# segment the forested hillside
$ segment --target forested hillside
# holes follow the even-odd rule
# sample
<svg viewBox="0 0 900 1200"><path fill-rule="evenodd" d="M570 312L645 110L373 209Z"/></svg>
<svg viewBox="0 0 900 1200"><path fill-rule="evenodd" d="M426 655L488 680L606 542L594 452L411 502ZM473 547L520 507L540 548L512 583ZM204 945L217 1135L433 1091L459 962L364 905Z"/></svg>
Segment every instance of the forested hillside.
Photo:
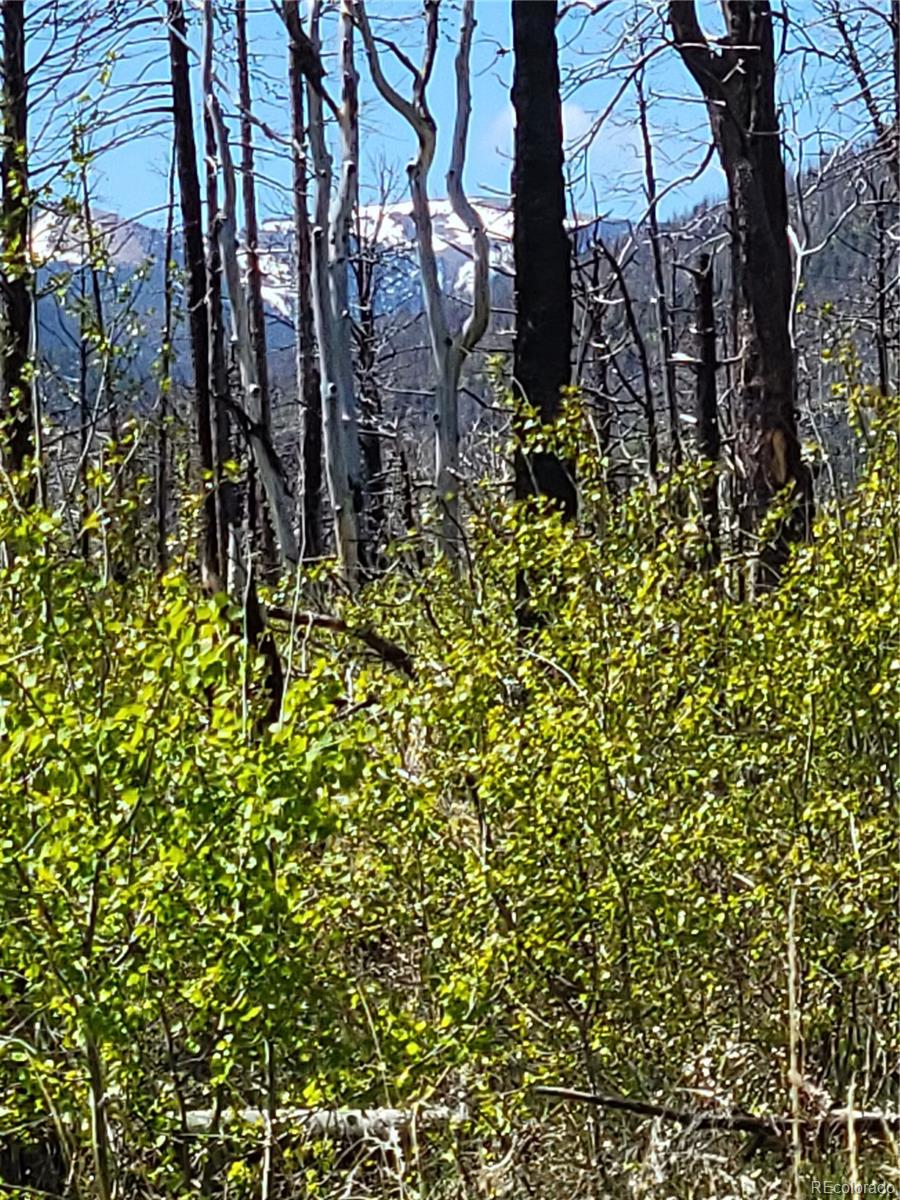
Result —
<svg viewBox="0 0 900 1200"><path fill-rule="evenodd" d="M248 1200L708 1198L889 1194L900 1189L900 18L899 0L600 0L157 0L0 0L0 1195L64 1200Z"/></svg>

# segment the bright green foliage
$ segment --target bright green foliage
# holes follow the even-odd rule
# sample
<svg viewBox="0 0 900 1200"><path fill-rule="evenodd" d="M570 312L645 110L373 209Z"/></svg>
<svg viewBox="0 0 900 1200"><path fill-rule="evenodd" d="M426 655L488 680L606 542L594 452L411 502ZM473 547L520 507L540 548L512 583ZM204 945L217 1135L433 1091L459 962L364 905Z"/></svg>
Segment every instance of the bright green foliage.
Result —
<svg viewBox="0 0 900 1200"><path fill-rule="evenodd" d="M0 532L15 554L0 583L0 791L4 810L1 943L4 1032L0 1055L3 1126L25 1141L55 1124L84 1179L93 1179L90 1059L100 1062L112 1174L126 1196L179 1194L209 1160L205 1145L178 1152L179 1107L260 1104L265 1096L264 1045L273 1047L280 1102L297 1105L406 1103L464 1095L485 1144L536 1105L527 1086L535 1081L669 1097L679 1088L709 1089L716 1103L788 1112L788 900L796 890L801 1067L844 1102L852 1082L856 1104L896 1104L898 937L900 659L897 431L885 421L864 482L840 510L822 515L814 545L798 551L781 589L751 604L729 597L730 565L705 573L701 532L682 514L689 476L671 485L680 503L637 491L603 515L601 536L489 502L474 520L462 579L440 564L422 576L399 567L342 614L351 626L371 626L413 655L416 680L392 671L353 643L296 647L282 723L261 731L263 671L241 643L239 614L218 601L200 601L184 578L100 585L86 567L53 550L58 535L46 516L29 526L9 507L0 513ZM524 568L539 625L525 634L516 627L513 581ZM254 1194L259 1175L238 1158L229 1166L232 1195ZM296 1160L297 1196L323 1176L313 1156Z"/></svg>
<svg viewBox="0 0 900 1200"><path fill-rule="evenodd" d="M73 1149L88 1145L88 1065L92 1043L99 1050L108 1121L130 1151L170 1143L178 1089L193 1103L223 1087L252 1090L266 1036L302 1070L308 1055L340 1079L351 1060L341 1014L348 1008L342 981L331 969L333 922L344 900L324 889L318 866L325 840L338 824L344 798L358 776L365 735L333 721L338 675L323 662L293 686L283 723L263 738L253 737L261 674L243 650L236 616L217 600L202 602L182 578L139 587L99 586L79 563L61 561L38 542L56 533L45 519L35 529L15 528L7 510L4 533L15 538L16 558L2 579L6 596L0 641L0 711L3 881L2 982L6 1037L0 1046L5 1128L30 1127L38 1114L54 1117Z"/></svg>

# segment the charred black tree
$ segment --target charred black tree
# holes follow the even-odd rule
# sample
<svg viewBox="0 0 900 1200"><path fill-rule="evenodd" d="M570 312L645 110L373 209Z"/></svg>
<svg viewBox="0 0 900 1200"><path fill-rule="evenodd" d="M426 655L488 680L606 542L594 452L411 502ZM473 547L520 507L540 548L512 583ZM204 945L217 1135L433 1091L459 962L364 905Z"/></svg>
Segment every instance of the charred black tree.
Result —
<svg viewBox="0 0 900 1200"><path fill-rule="evenodd" d="M174 248L174 156L169 177L164 259L163 319L160 342L159 405L156 456L156 503L157 531L156 542L157 566L160 573L165 571L168 563L169 445L170 401L173 358L173 320L174 298L173 262Z"/></svg>
<svg viewBox="0 0 900 1200"><path fill-rule="evenodd" d="M0 235L2 254L2 273L0 279L0 417L2 424L2 459L7 470L20 473L34 454L34 433L33 402L29 356L31 340L31 268L29 260L27 142L28 95L25 62L25 5L23 0L2 0L3 42L2 147L2 229ZM26 486L26 502L33 503L36 492L33 480Z"/></svg>
<svg viewBox="0 0 900 1200"><path fill-rule="evenodd" d="M271 405L269 384L265 310L262 293L262 277L259 260L259 231L256 200L254 148L252 134L252 98L250 82L246 0L237 0L235 10L241 141L241 169L247 261L247 284L251 333L259 390L260 418L266 436L272 439ZM263 568L267 574L275 573L277 561L274 533L266 511L264 491L256 478L252 498L253 518L250 528L259 534Z"/></svg>
<svg viewBox="0 0 900 1200"><path fill-rule="evenodd" d="M214 474L213 432L211 414L209 360L210 348L207 309L207 277L202 226L202 206L194 135L186 25L182 0L167 0L167 10L175 147L183 231L184 252L187 275L187 294L200 466L204 477L202 568L207 583L218 590L223 584L222 554L217 535L216 494L212 486Z"/></svg>
<svg viewBox="0 0 900 1200"><path fill-rule="evenodd" d="M695 288L695 328L697 344L696 407L697 433L697 451L704 463L714 467L718 466L721 452L721 441L718 416L716 330L714 304L713 268L710 256L704 253L700 258L698 269L694 276ZM704 486L701 495L701 511L709 548L708 560L712 562L718 561L720 554L720 520L717 476L713 475Z"/></svg>
<svg viewBox="0 0 900 1200"><path fill-rule="evenodd" d="M512 101L516 117L514 166L512 175L516 324L514 348L514 389L520 423L531 412L544 424L552 423L562 411L562 389L569 385L573 316L571 246L565 227L564 151L556 27L557 0L512 0L514 63ZM515 456L516 496L521 499L537 494L550 498L569 519L576 514L577 498L572 466L550 452L529 453L521 448Z"/></svg>
<svg viewBox="0 0 900 1200"><path fill-rule="evenodd" d="M379 549L384 543L387 525L385 478L381 441L382 399L377 378L377 332L375 310L375 292L378 227L372 239L365 238L357 206L356 247L350 263L355 279L358 307L358 316L353 329L355 343L360 417L360 445L364 461L367 484L366 509L367 541L371 546L371 567L379 561Z"/></svg>
<svg viewBox="0 0 900 1200"><path fill-rule="evenodd" d="M298 0L285 0L283 10L289 38L289 55L288 64L291 116L294 214L294 244L296 283L296 375L298 399L302 415L302 543L304 557L312 559L321 556L323 549L322 531L323 459L321 384L315 343L311 291L311 236L308 206L308 176L305 151L304 83L306 76L307 41L302 29Z"/></svg>
<svg viewBox="0 0 900 1200"><path fill-rule="evenodd" d="M727 179L731 228L737 347L739 353L737 452L741 528L753 535L775 502L790 501L790 511L759 549L757 583L764 588L778 581L792 543L809 537L813 508L812 477L802 458L797 428L795 363L789 328L792 283L786 185L775 97L775 55L772 12L768 0L721 0L727 34L712 48L700 27L693 0L669 0L669 19L682 59L706 99L713 138Z"/></svg>
<svg viewBox="0 0 900 1200"><path fill-rule="evenodd" d="M220 216L216 135L208 106L203 104L205 195L208 236L206 242L206 303L209 363L210 413L213 449L216 527L216 542L219 548L218 577L224 590L229 586L229 556L233 551L233 531L238 529L241 519L241 498L235 483L225 479L225 465L232 457L232 433L229 412L230 387L226 349L222 289L223 272L218 232ZM215 9L209 0L204 6L204 34L202 62L204 100L212 89Z"/></svg>

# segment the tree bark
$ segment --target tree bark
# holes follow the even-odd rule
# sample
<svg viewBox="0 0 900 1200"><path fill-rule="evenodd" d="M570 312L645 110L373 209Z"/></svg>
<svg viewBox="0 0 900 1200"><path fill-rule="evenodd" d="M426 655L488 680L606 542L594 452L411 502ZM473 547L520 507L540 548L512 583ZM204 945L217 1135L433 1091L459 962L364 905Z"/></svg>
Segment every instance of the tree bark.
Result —
<svg viewBox="0 0 900 1200"><path fill-rule="evenodd" d="M780 577L792 543L809 537L813 508L812 477L802 458L797 428L795 363L790 334L792 275L789 245L786 183L775 97L775 51L770 0L721 0L727 31L718 51L711 48L699 25L693 0L669 0L669 18L682 59L706 99L713 138L727 179L732 230L736 329L739 356L737 454L740 475L740 517L743 530L754 534L776 499L792 501L791 510L758 550L756 586L771 587Z"/></svg>
<svg viewBox="0 0 900 1200"><path fill-rule="evenodd" d="M375 310L375 286L380 220L371 237L363 229L360 207L357 202L355 244L352 260L358 308L358 318L355 324L356 363L360 409L360 442L367 484L366 525L366 540L370 548L371 567L381 567L380 551L387 531L386 494L381 432L383 407L377 376L377 330Z"/></svg>
<svg viewBox="0 0 900 1200"><path fill-rule="evenodd" d="M275 533L282 561L287 565L297 563L298 551L292 523L291 500L282 466L261 418L258 381L252 343L249 307L240 273L236 227L236 194L235 175L225 123L215 95L207 97L207 108L213 122L222 172L224 197L216 225L229 301L241 383L242 403L229 407L249 445L275 527Z"/></svg>
<svg viewBox="0 0 900 1200"><path fill-rule="evenodd" d="M697 451L707 465L717 468L721 451L716 379L717 361L712 260L709 255L703 254L700 259L699 268L694 277L695 289L695 323L698 351L696 387ZM720 555L720 518L718 496L718 477L714 474L703 488L701 495L701 511L709 547L708 562L718 562Z"/></svg>
<svg viewBox="0 0 900 1200"><path fill-rule="evenodd" d="M172 340L173 332L173 304L174 294L172 265L174 252L174 154L169 177L164 259L163 316L160 344L159 403L156 456L157 460L156 492L157 524L156 549L158 570L162 574L168 566L169 437L170 403L173 354Z"/></svg>
<svg viewBox="0 0 900 1200"><path fill-rule="evenodd" d="M193 122L186 28L183 0L167 0L167 11L175 143L187 278L187 293L200 465L204 477L203 532L201 566L206 582L212 586L221 587L220 552L217 535L216 498L213 487L214 465L209 368L209 334L206 301L207 279L202 227L202 211Z"/></svg>
<svg viewBox="0 0 900 1200"><path fill-rule="evenodd" d="M31 340L31 268L29 258L29 235L27 136L28 100L25 54L25 0L2 0L3 40L2 151L2 233L0 237L3 265L0 287L2 345L0 349L0 421L2 425L2 458L7 471L21 473L34 454L35 431L29 357ZM32 479L24 487L26 503L34 503L36 489Z"/></svg>
<svg viewBox="0 0 900 1200"><path fill-rule="evenodd" d="M345 0L341 3L341 27L342 105L339 110L323 88L319 34L320 2L312 0L309 23L310 37L298 28L293 36L297 52L297 64L308 83L309 137L315 176L315 213L311 247L311 294L320 367L323 445L327 486L334 522L336 552L348 584L356 582L362 556L359 521L362 493L361 466L352 370L347 286L349 222L356 190L357 165L356 158L356 75L352 57L352 25ZM331 208L332 163L326 141L324 108L326 103L339 122L342 146L342 177L332 213Z"/></svg>
<svg viewBox="0 0 900 1200"><path fill-rule="evenodd" d="M293 192L296 348L295 353L296 386L301 415L301 550L304 558L315 559L322 555L322 426L321 381L317 362L311 292L311 240L308 204L308 182L304 104L303 34L298 0L284 0L284 15L289 38L288 70L291 114Z"/></svg>
<svg viewBox="0 0 900 1200"><path fill-rule="evenodd" d="M240 114L242 191L246 245L246 275L251 337L259 391L260 421L267 438L273 438L268 370L265 311L262 293L262 279L259 261L259 233L256 200L254 149L252 135L252 97L250 83L247 26L246 0L236 0L235 13ZM277 560L272 530L266 510L264 492L255 480L254 510L256 514L263 565L269 572L275 568Z"/></svg>
<svg viewBox="0 0 900 1200"><path fill-rule="evenodd" d="M673 465L680 466L683 457L674 365L672 360L673 344L672 325L666 290L662 242L658 216L658 192L643 75L643 69L636 78L638 106L645 170L645 193L648 204L648 217L655 292L654 299L659 337L664 404L668 416L670 435L670 454ZM647 403L653 404L652 394Z"/></svg>
<svg viewBox="0 0 900 1200"><path fill-rule="evenodd" d="M369 24L363 0L352 0L354 15L362 35L373 81L382 98L407 121L418 137L418 151L408 170L417 252L434 374L435 489L440 507L441 524L439 542L443 553L455 559L460 538L459 497L459 440L458 387L463 364L485 333L490 315L489 244L482 220L465 195L463 177L471 107L469 56L475 27L474 0L464 0L455 68L456 82L456 114L447 189L453 213L464 223L472 240L474 267L472 311L457 333L451 333L443 298L434 246L428 181L436 146L436 126L425 96L434 65L438 35L438 0L425 0L426 35L422 66L415 69L411 101L393 89L382 71L377 45Z"/></svg>
<svg viewBox="0 0 900 1200"><path fill-rule="evenodd" d="M208 234L206 248L207 291L206 299L209 351L210 402L213 446L216 526L219 557L217 572L223 590L235 597L241 594L243 587L241 555L237 543L237 532L240 522L240 498L237 485L225 479L224 465L232 458L231 441L231 423L228 412L229 384L225 347L225 329L222 299L222 263L218 237L219 206L216 134L206 102L213 91L213 56L215 40L215 0L204 0L204 35L202 57L202 76L205 183L205 196Z"/></svg>
<svg viewBox="0 0 900 1200"><path fill-rule="evenodd" d="M512 0L512 23L515 60L512 93L516 122L512 187L513 201L516 328L514 346L514 386L520 436L527 413L534 412L543 425L555 421L562 409L561 391L569 384L573 313L570 242L565 227L564 151L556 27L557 0ZM520 448L515 457L516 496L521 499L537 494L549 497L569 519L575 516L577 503L572 464L547 451L531 453Z"/></svg>

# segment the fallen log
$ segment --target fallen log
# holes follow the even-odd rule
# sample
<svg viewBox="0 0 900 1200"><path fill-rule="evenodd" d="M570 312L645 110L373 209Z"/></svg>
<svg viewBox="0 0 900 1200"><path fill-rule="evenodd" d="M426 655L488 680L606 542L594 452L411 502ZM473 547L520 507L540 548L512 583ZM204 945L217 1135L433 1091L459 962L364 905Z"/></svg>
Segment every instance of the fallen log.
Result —
<svg viewBox="0 0 900 1200"><path fill-rule="evenodd" d="M780 1139L789 1137L795 1125L795 1118L789 1115L758 1115L742 1111L724 1112L682 1110L666 1105L630 1099L624 1097L586 1092L559 1086L542 1085L532 1088L535 1095L567 1102L582 1103L610 1110L667 1121L689 1129L731 1131ZM814 1117L807 1116L796 1119L801 1135L826 1136L852 1126L856 1134L881 1136L900 1132L900 1114L844 1108L835 1108Z"/></svg>
<svg viewBox="0 0 900 1200"><path fill-rule="evenodd" d="M398 645L369 629L350 626L342 619L331 615L301 610L296 611L278 606L267 606L266 615L275 620L289 622L295 629L310 628L325 629L344 634L363 643L387 664L397 669L409 678L414 679L416 674L412 658L408 652Z"/></svg>
<svg viewBox="0 0 900 1200"><path fill-rule="evenodd" d="M274 1115L274 1125L282 1132L301 1133L312 1140L332 1140L350 1144L368 1141L395 1144L414 1129L425 1130L464 1122L469 1117L465 1106L434 1105L401 1109L382 1107L370 1109L345 1108L327 1109L309 1109L297 1108L279 1109ZM265 1129L268 1114L263 1108L242 1108L189 1110L186 1114L186 1133L197 1136L219 1133L232 1129Z"/></svg>

